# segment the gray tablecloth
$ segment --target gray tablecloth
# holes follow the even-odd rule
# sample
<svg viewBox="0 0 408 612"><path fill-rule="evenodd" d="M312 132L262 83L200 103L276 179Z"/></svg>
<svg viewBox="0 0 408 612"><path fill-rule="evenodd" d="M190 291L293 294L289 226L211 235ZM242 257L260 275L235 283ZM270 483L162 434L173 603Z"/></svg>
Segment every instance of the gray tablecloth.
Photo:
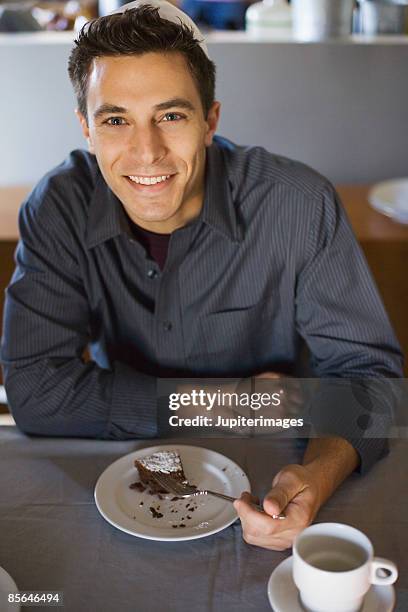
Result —
<svg viewBox="0 0 408 612"><path fill-rule="evenodd" d="M220 533L199 540L174 543L149 541L130 536L114 528L99 515L93 500L94 485L101 472L118 457L156 441L117 442L67 439L30 439L11 427L0 428L0 563L13 577L21 590L58 590L64 593L64 611L75 612L242 612L270 610L266 592L267 581L273 569L291 553L268 551L250 546L243 542L239 521ZM407 474L408 440L394 440L391 455L378 464L363 478L353 475L321 510L317 520L345 522L363 530L372 540L377 554L394 560L399 565L400 575L397 585L398 612L408 611L408 499ZM241 465L249 476L254 492L261 495L268 490L272 476L282 465L300 461L301 453L293 440L200 439L193 442L223 453Z"/></svg>

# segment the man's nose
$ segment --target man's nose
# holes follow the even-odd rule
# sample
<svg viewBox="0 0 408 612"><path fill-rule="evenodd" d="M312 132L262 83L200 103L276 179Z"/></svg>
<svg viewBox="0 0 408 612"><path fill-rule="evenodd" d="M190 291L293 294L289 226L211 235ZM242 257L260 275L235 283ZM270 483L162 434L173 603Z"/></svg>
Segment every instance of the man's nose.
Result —
<svg viewBox="0 0 408 612"><path fill-rule="evenodd" d="M137 160L139 164L149 166L158 161L165 156L167 149L159 129L153 125L148 127L140 128L134 131L130 144L131 151Z"/></svg>

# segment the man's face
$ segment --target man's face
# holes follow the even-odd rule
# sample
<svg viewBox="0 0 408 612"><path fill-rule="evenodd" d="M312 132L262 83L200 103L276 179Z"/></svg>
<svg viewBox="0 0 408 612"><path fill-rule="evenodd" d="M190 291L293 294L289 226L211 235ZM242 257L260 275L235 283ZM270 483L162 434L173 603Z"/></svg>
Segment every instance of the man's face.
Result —
<svg viewBox="0 0 408 612"><path fill-rule="evenodd" d="M175 53L149 53L139 56L104 57L94 60L89 77L87 102L88 122L77 112L91 152L95 154L104 179L122 203L130 218L137 224L146 229L160 233L169 233L184 225L199 214L203 200L206 147L211 144L219 116L219 103L215 102L205 119L200 96L183 54Z"/></svg>

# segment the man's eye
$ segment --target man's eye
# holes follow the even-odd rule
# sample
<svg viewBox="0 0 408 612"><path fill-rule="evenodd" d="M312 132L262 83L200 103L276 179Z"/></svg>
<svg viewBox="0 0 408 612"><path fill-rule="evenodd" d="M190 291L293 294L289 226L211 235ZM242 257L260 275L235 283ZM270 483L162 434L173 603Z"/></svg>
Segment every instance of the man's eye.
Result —
<svg viewBox="0 0 408 612"><path fill-rule="evenodd" d="M125 121L122 117L111 117L104 121L104 124L115 126L125 125L126 122Z"/></svg>
<svg viewBox="0 0 408 612"><path fill-rule="evenodd" d="M178 121L184 118L184 117L185 116L175 112L169 112L168 114L167 112L163 118L163 121L167 122L171 122Z"/></svg>

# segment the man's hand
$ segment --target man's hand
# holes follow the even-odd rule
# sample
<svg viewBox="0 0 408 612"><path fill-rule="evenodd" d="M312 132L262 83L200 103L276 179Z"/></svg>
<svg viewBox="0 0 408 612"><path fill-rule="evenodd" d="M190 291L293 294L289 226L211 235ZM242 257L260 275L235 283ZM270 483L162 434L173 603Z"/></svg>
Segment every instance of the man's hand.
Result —
<svg viewBox="0 0 408 612"><path fill-rule="evenodd" d="M216 385L202 382L199 387L188 384L182 384L177 386L177 392L181 394L187 393L190 396L194 388L198 392L201 390L208 394L215 395L220 391L222 395L223 403L216 402L210 411L202 406L180 406L176 413L179 418L188 418L200 414L213 418L214 422L220 418L225 420L226 426L219 425L216 429L218 432L233 433L239 433L242 435L248 435L251 430L249 426L236 426L232 429L228 425L229 419L234 419L241 416L246 417L254 417L255 415L247 405L241 406L234 403L230 403L230 396L234 397L234 394L251 393L251 379L238 379L232 379L227 381L223 380Z"/></svg>
<svg viewBox="0 0 408 612"><path fill-rule="evenodd" d="M260 415L277 418L293 418L299 416L304 401L298 381L275 372L268 371L251 378L241 379L223 380L216 385L201 381L199 387L188 384L181 384L177 386L177 393L191 395L193 389L198 392L201 390L207 394L215 395L220 391L223 397L223 404L216 403L211 410L207 411L203 406L184 405L179 407L177 414L179 418L188 418L200 414L216 419L221 418L226 423L231 419L242 417L249 418L254 418ZM260 392L279 393L280 397L280 406L264 407L259 410L252 409L247 403L241 404L234 401L235 396L249 395ZM227 424L224 426L217 426L217 430L232 433L238 433L246 435L256 432L256 427L246 425L236 426L232 430ZM259 431L263 432L263 427L259 425ZM231 395L232 403L228 400Z"/></svg>
<svg viewBox="0 0 408 612"><path fill-rule="evenodd" d="M303 466L295 464L284 467L273 479L272 488L266 496L263 503L264 512L257 511L251 504L255 499L248 493L243 493L240 499L234 502L234 506L241 520L244 539L247 543L274 550L283 550L291 546L297 534L313 521L319 509L346 477L358 466L359 460L358 454L348 441L341 438L311 439L305 453ZM287 518L283 520L273 519L272 515L284 512Z"/></svg>
<svg viewBox="0 0 408 612"><path fill-rule="evenodd" d="M297 464L284 467L273 479L272 488L263 500L264 513L256 510L251 503L256 502L255 498L248 493L243 493L240 499L234 502L234 506L241 520L244 539L247 543L274 550L285 550L291 546L296 535L311 523L316 515L320 506L319 484L316 476L305 467ZM273 519L271 515L280 514L283 510L286 516L284 520Z"/></svg>
<svg viewBox="0 0 408 612"><path fill-rule="evenodd" d="M259 374L254 377L255 385L255 391L260 392L278 392L280 396L280 405L273 408L273 415L269 415L266 407L263 412L267 416L272 416L275 418L296 418L302 415L303 408L305 399L299 381L290 376L281 374L273 371L268 371Z"/></svg>

